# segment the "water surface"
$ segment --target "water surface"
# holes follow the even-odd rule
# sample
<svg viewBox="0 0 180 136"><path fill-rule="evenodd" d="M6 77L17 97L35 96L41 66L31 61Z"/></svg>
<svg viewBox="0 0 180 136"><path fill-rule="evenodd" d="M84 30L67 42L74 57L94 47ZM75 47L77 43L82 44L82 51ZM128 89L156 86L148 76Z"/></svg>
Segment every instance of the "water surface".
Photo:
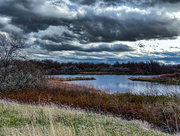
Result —
<svg viewBox="0 0 180 136"><path fill-rule="evenodd" d="M134 76L132 75L56 75L56 77L66 78L69 77L83 77L92 77L96 78L96 80L92 80L76 81L67 81L67 83L77 84L81 85L85 85L90 87L94 87L98 89L102 90L108 93L120 92L121 93L125 92L140 93L146 92L153 93L161 94L170 93L180 93L180 86L176 85L168 85L152 82L133 81L129 80L128 78L133 76L134 77L139 77L139 75Z"/></svg>

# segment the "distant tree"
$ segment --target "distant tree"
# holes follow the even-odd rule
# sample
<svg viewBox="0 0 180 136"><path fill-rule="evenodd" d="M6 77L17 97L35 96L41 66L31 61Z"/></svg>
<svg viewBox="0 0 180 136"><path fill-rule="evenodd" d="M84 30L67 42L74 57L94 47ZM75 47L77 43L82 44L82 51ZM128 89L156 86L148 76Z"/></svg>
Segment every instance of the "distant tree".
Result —
<svg viewBox="0 0 180 136"><path fill-rule="evenodd" d="M119 67L120 65L121 64L117 61L112 65L115 67Z"/></svg>
<svg viewBox="0 0 180 136"><path fill-rule="evenodd" d="M69 66L67 70L69 72L66 74L78 74L80 70L75 66Z"/></svg>

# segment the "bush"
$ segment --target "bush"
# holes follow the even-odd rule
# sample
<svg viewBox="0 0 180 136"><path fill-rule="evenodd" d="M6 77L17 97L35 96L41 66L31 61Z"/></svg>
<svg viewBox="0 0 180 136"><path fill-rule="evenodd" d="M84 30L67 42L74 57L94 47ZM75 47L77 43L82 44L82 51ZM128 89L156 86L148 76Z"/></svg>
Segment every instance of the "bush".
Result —
<svg viewBox="0 0 180 136"><path fill-rule="evenodd" d="M1 68L0 71L0 83L1 81L0 87L1 91L10 91L17 90L15 91L27 90L34 89L43 85L45 85L46 79L44 76L44 74L43 70L39 68L35 65L30 63L20 62L19 64L15 64L10 66L6 68ZM5 71L8 72L7 76L3 76ZM24 63L26 64L23 64Z"/></svg>

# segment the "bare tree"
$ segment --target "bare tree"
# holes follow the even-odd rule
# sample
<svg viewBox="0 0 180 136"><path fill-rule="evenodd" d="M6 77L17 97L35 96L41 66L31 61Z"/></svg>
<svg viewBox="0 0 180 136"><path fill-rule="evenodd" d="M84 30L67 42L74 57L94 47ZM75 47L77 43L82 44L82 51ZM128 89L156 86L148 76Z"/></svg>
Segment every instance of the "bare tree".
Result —
<svg viewBox="0 0 180 136"><path fill-rule="evenodd" d="M25 57L21 55L20 50L21 48L22 50L25 46L25 44L24 40L15 35L5 36L7 35L0 34L0 59L3 63L3 66L6 67L10 64L11 61L18 57L22 57L20 58Z"/></svg>
<svg viewBox="0 0 180 136"><path fill-rule="evenodd" d="M25 43L24 40L15 35L12 35L12 34L8 36L3 34L0 34L0 67L3 68L3 73L4 79L8 74L8 69L15 59L19 58L23 58L26 57L22 55L21 50L22 49L25 47Z"/></svg>
<svg viewBox="0 0 180 136"><path fill-rule="evenodd" d="M0 34L0 90L6 91L17 90L17 91L26 89L26 90L34 88L40 85L41 82L42 84L43 75L42 70L38 69L36 66L29 63L26 60L22 61L22 58L25 58L25 56L22 52L22 49L25 48L25 44L24 40L15 35L6 35Z"/></svg>

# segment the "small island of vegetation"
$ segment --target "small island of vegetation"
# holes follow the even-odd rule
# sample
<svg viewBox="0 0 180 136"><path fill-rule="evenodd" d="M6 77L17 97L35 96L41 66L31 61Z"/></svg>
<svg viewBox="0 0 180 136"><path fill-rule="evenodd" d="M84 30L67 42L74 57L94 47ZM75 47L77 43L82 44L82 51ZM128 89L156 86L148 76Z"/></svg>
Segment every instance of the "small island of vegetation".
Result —
<svg viewBox="0 0 180 136"><path fill-rule="evenodd" d="M71 81L84 80L97 80L93 77L77 77L71 78L73 77L63 78L58 78L50 77L51 80L62 81Z"/></svg>
<svg viewBox="0 0 180 136"><path fill-rule="evenodd" d="M168 84L171 84L180 85L180 73L175 73L173 74L163 74L151 77L130 77L129 79L133 81L141 81L156 82Z"/></svg>

